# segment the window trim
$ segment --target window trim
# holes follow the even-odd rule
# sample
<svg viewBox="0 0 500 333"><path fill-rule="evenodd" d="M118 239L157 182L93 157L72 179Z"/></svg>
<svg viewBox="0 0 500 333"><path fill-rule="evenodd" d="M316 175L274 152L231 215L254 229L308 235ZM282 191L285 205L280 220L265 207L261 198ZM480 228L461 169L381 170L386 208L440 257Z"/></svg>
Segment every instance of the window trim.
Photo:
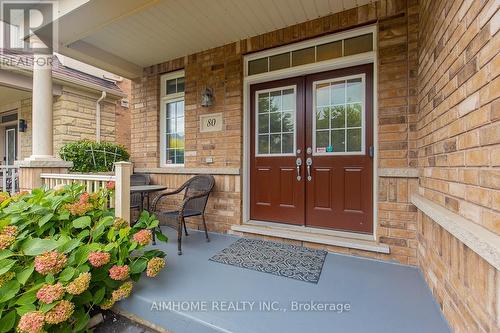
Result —
<svg viewBox="0 0 500 333"><path fill-rule="evenodd" d="M160 128L159 136L160 146L160 164L159 162L161 168L184 167L185 163L182 164L166 163L166 120L167 104L169 103L183 101L185 102L185 92L175 93L166 95L166 83L168 80L180 78L185 77L185 73L184 69L179 71L173 72L162 75L160 79ZM184 109L184 118L186 118L186 112ZM184 133L186 133L185 130L185 124L184 127ZM184 158L185 156L185 148L184 150Z"/></svg>
<svg viewBox="0 0 500 333"><path fill-rule="evenodd" d="M312 132L312 147L313 149L312 156L332 156L365 155L366 145L366 76L363 72L362 74L358 74L322 80L314 81L312 86L313 96L313 102L312 109L313 107ZM361 125L361 151L327 152L322 152L320 153L316 151L316 108L317 104L316 99L317 97L315 91L318 84L335 82L336 81L346 81L350 79L355 79L357 78L361 78L362 90L362 99L361 103L362 107L361 114L362 114ZM347 148L347 133L345 139L346 150ZM347 121L347 108L346 110L345 121ZM347 127L342 128L348 133L347 132ZM331 127L328 131L332 131ZM348 103L344 103L345 106Z"/></svg>

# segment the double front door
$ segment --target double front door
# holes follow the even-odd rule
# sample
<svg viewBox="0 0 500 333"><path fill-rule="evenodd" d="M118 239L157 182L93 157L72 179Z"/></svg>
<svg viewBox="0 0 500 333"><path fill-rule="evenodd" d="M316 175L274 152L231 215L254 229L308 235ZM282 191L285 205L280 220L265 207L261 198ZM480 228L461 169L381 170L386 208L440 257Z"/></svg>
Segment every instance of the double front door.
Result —
<svg viewBox="0 0 500 333"><path fill-rule="evenodd" d="M276 222L364 233L373 233L373 120L372 116L373 98L373 66L369 64L293 78L251 85L251 159L250 186L251 198L250 217L254 220Z"/></svg>

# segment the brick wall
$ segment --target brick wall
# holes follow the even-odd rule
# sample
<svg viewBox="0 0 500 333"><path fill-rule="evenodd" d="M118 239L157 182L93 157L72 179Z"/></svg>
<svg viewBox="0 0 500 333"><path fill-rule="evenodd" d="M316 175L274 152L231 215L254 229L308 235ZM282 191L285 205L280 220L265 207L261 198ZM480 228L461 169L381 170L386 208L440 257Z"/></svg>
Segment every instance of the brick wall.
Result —
<svg viewBox="0 0 500 333"><path fill-rule="evenodd" d="M421 4L420 67L419 76L418 153L419 164L422 169L421 192L424 196L500 235L500 171L498 167L500 163L500 80L500 58L497 53L500 48L498 1L426 1Z"/></svg>
<svg viewBox="0 0 500 333"><path fill-rule="evenodd" d="M186 130L186 168L197 167L212 168L231 167L242 168L243 76L243 56L246 54L364 25L378 22L379 75L378 90L379 116L377 122L379 133L379 168L401 168L416 167L416 112L417 76L418 4L416 0L385 0L348 10L195 54L165 62L145 69L143 76L132 83L131 124L131 154L136 168L155 168L159 166L159 84L161 74L185 68L186 86L185 90ZM396 178L379 180L379 218L377 232L380 242L388 244L393 252L390 256L358 251L357 254L393 259L403 263L416 264L416 208L409 203L410 191L415 188L416 179ZM216 230L227 231L231 224L241 223L241 196L239 192L229 201L220 199L208 221ZM223 131L216 133L200 133L198 121L200 114L222 112L225 122ZM200 92L207 86L213 88L215 93L215 103L211 108L200 107ZM231 206L236 213L227 220L225 206ZM212 156L215 163L208 165L204 164L206 156ZM156 181L166 181L175 175L164 175ZM241 182L240 176L226 176L233 177L235 182Z"/></svg>
<svg viewBox="0 0 500 333"><path fill-rule="evenodd" d="M423 272L424 277L450 325L455 332L498 332L500 328L500 275L498 271L478 255L420 211L418 217L419 223L418 232L419 236L418 259L419 265Z"/></svg>
<svg viewBox="0 0 500 333"><path fill-rule="evenodd" d="M500 38L498 32L500 17L498 1L446 1L422 0L420 6L419 66L418 77L419 82L418 101L417 139L418 161L421 172L419 193L427 198L499 235L500 231L500 127L500 88L498 75L500 71ZM418 212L418 262L429 285L451 327L458 332L500 332L500 273L492 266L422 212Z"/></svg>
<svg viewBox="0 0 500 333"><path fill-rule="evenodd" d="M115 142L125 146L130 153L131 150L131 122L130 109L127 107L121 107L121 100L116 100L115 126ZM131 81L127 79L123 79L123 81L117 82L118 88L128 95L126 99L130 102L131 98Z"/></svg>
<svg viewBox="0 0 500 333"><path fill-rule="evenodd" d="M74 92L64 91L62 95L54 98L53 109L53 127L54 155L58 156L59 149L64 143L83 139L96 140L96 101L100 95L79 94ZM20 153L19 160L29 157L32 152L32 99L26 99L21 101L21 106L19 114L19 118L27 121L28 126L26 132L19 133L20 145ZM106 141L115 142L116 125L115 114L115 103L105 102L101 104L101 140Z"/></svg>

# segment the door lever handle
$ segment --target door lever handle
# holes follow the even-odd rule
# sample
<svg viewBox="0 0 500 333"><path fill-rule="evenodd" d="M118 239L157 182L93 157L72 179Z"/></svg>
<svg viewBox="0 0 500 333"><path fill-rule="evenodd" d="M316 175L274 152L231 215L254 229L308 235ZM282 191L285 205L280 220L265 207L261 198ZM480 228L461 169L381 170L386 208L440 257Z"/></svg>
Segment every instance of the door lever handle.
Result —
<svg viewBox="0 0 500 333"><path fill-rule="evenodd" d="M310 158L310 157L306 159L307 173L307 180L310 181L312 180L311 172L312 158Z"/></svg>
<svg viewBox="0 0 500 333"><path fill-rule="evenodd" d="M302 160L300 157L296 159L296 167L297 175L296 177L297 181L301 181L301 171L300 169L302 164Z"/></svg>

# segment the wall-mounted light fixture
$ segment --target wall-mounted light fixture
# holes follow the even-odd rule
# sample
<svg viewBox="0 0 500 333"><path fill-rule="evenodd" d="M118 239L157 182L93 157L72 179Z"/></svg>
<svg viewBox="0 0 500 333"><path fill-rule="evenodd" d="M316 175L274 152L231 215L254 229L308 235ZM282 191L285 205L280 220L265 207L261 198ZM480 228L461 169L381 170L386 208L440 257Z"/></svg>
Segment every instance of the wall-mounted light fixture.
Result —
<svg viewBox="0 0 500 333"><path fill-rule="evenodd" d="M27 126L27 121L24 119L19 119L19 124L18 126L19 132L26 132L28 125Z"/></svg>
<svg viewBox="0 0 500 333"><path fill-rule="evenodd" d="M214 98L212 89L208 88L207 88L202 92L201 97L201 106L204 107L208 107L213 105L213 102Z"/></svg>

